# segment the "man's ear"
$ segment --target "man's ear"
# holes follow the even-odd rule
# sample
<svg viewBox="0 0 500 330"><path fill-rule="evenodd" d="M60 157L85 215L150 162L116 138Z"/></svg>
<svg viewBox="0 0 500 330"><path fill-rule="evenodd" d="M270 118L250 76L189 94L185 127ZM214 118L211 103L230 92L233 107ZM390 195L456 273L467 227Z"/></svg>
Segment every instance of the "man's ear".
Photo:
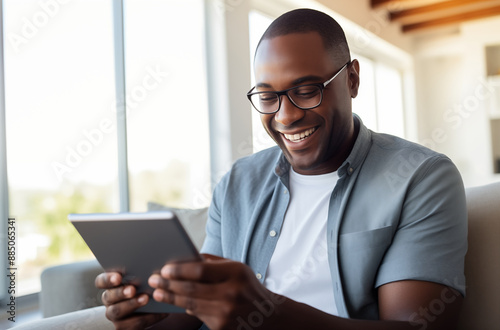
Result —
<svg viewBox="0 0 500 330"><path fill-rule="evenodd" d="M351 63L348 69L349 79L349 86L351 97L351 98L355 98L357 96L360 82L359 74L360 70L359 64L358 60L354 59Z"/></svg>

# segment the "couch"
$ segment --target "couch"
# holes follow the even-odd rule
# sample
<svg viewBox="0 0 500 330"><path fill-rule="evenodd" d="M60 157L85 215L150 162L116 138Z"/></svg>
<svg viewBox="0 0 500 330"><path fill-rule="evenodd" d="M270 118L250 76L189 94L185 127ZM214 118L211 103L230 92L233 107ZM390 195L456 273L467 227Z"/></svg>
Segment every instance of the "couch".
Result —
<svg viewBox="0 0 500 330"><path fill-rule="evenodd" d="M465 272L467 280L467 294L460 317L458 330L482 330L499 329L500 321L500 255L500 182L466 189L469 224L469 232L468 236L469 246L465 263ZM42 275L41 306L45 319L16 327L17 330L32 329L62 329L66 330L71 329L114 329L113 324L105 319L103 306L98 306L101 300L96 298L101 294L92 284L96 274L103 272L95 261L88 262L71 264L47 269ZM206 220L206 209L202 210L177 210L180 218L187 227L188 232L198 240L195 244L201 245L204 232L203 228ZM56 279L57 274L72 273L67 280ZM63 282L70 288L79 292L72 294L61 286ZM163 209L158 205L150 205L150 210Z"/></svg>

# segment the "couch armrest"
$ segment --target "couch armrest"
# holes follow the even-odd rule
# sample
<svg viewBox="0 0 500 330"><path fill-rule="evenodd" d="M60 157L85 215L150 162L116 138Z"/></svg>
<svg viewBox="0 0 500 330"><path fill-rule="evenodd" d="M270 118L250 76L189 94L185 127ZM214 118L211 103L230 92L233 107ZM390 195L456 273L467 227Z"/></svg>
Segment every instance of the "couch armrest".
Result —
<svg viewBox="0 0 500 330"><path fill-rule="evenodd" d="M96 288L94 282L97 275L104 271L96 260L91 260L50 267L44 270L41 275L41 282L40 303L43 317L49 317L57 315L102 305L101 299L102 291Z"/></svg>
<svg viewBox="0 0 500 330"><path fill-rule="evenodd" d="M56 316L34 321L12 328L16 330L78 330L88 329L111 330L115 329L113 323L106 319L104 306L99 306L97 307L91 308Z"/></svg>

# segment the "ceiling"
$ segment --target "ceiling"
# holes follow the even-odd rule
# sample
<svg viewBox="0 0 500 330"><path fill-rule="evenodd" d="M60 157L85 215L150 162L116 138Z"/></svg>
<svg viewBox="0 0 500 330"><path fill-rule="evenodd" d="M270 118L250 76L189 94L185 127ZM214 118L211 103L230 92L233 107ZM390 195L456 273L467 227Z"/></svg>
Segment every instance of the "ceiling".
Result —
<svg viewBox="0 0 500 330"><path fill-rule="evenodd" d="M371 4L372 8L377 10L382 9L387 10L390 21L400 24L402 31L406 33L425 30L438 27L454 25L467 21L496 16L500 15L500 0L371 0Z"/></svg>

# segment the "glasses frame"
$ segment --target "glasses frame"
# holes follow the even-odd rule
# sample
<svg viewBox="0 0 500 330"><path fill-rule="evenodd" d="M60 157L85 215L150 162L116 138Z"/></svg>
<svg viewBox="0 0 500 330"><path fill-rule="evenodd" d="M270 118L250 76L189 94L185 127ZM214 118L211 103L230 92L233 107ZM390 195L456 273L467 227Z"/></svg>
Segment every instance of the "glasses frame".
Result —
<svg viewBox="0 0 500 330"><path fill-rule="evenodd" d="M286 95L288 99L293 105L302 110L308 110L313 109L321 105L323 97L323 91L327 85L331 83L343 70L351 64L351 61L349 61L336 72L331 78L326 81L322 83L313 83L300 85L296 86L280 91L269 91L253 92L257 86L251 87L253 88L247 93L247 97L255 110L262 114L275 114L280 110L281 106L282 100L281 96ZM316 86L320 88L320 99L317 105L310 107L302 107L296 104L293 100L288 93L293 90L308 86ZM264 112L260 111L252 101L252 96L262 94L269 94L270 93L276 94L278 99L278 107L275 111L271 112Z"/></svg>

